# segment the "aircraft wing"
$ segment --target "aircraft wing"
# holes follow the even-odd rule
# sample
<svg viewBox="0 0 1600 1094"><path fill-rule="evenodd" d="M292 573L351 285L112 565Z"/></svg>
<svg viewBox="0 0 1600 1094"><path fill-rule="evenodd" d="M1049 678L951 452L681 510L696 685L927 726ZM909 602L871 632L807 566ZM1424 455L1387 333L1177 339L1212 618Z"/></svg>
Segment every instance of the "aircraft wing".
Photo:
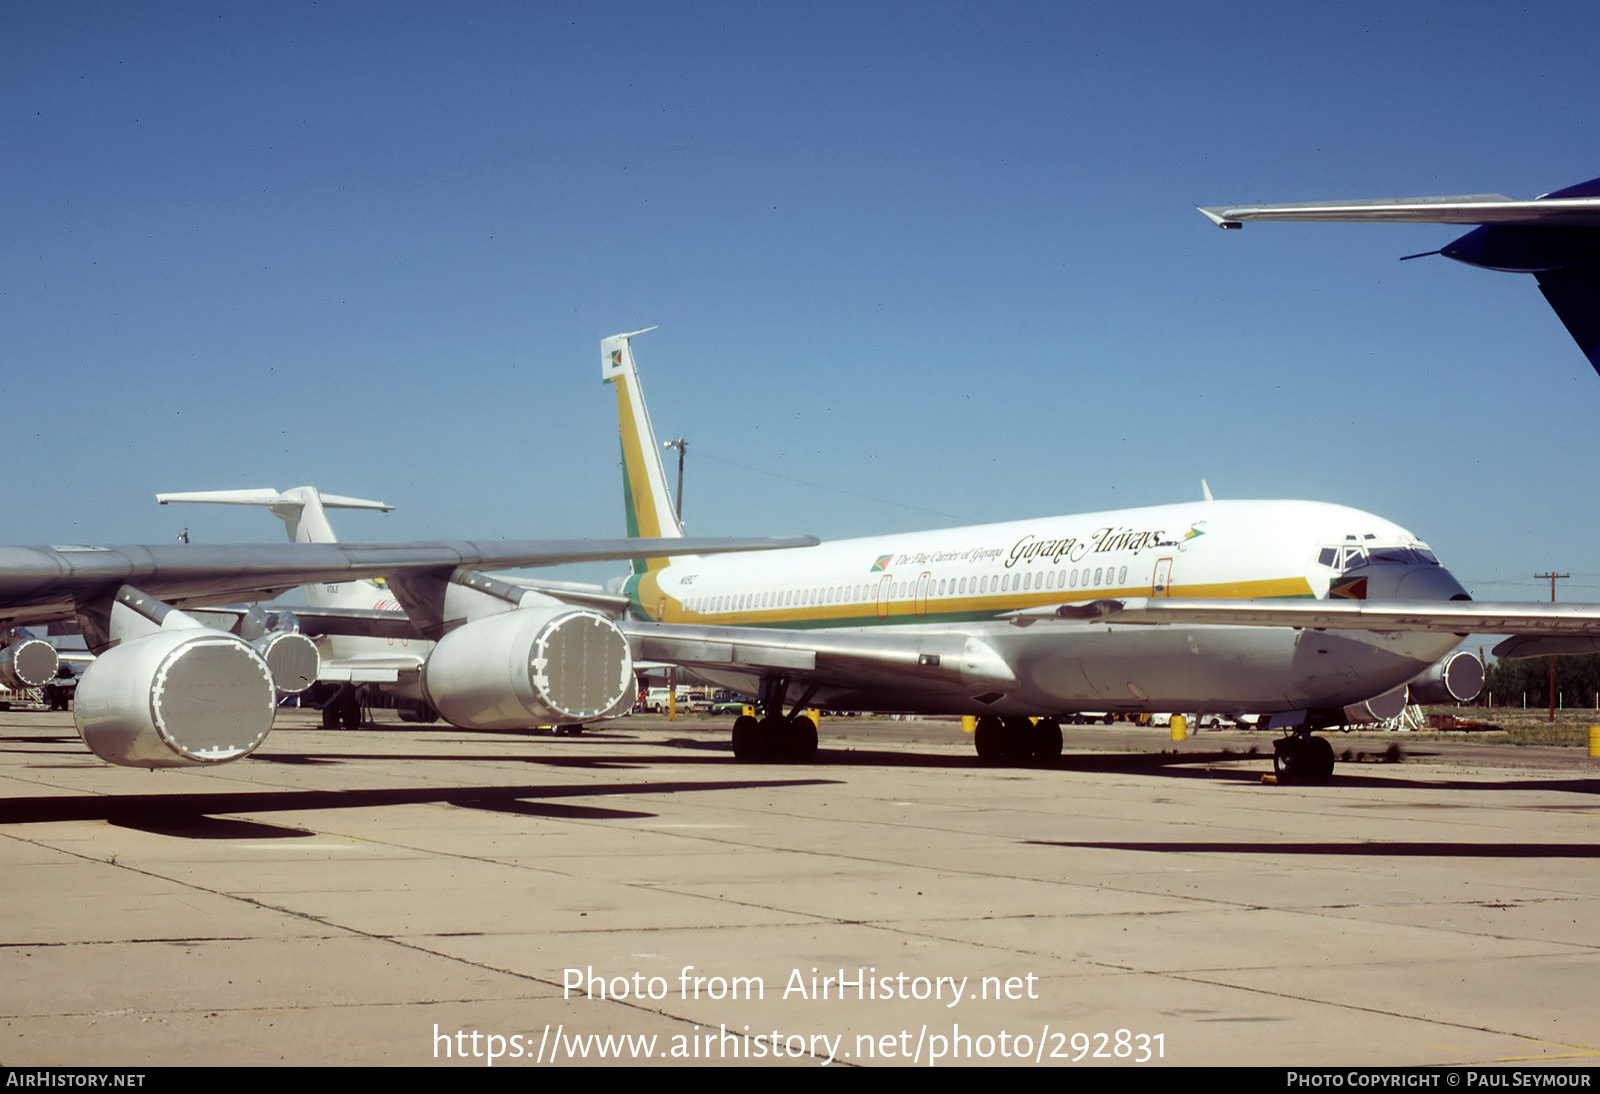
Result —
<svg viewBox="0 0 1600 1094"><path fill-rule="evenodd" d="M631 642L636 660L660 661L693 668L719 668L758 672L775 670L795 680L822 680L845 687L900 682L915 678L928 684L988 681L1007 684L1016 682L1012 669L987 646L958 633L826 632L754 627L725 627L628 621L620 626Z"/></svg>
<svg viewBox="0 0 1600 1094"><path fill-rule="evenodd" d="M1127 598L1089 601L1028 609L1005 617L1019 627L1061 621L1118 625L1199 624L1313 629L1515 635L1495 649L1501 657L1533 657L1551 653L1600 652L1600 605L1459 601L1378 602L1336 599L1261 599ZM752 627L723 627L629 621L622 625L637 658L666 662L692 668L779 671L794 680L818 680L849 686L920 679L929 683L986 680L1001 684L1015 682L1011 668L986 645L959 633L867 631L835 632Z"/></svg>
<svg viewBox="0 0 1600 1094"><path fill-rule="evenodd" d="M707 554L815 545L813 537L728 539L603 539L472 541L377 544L160 545L41 547L0 547L0 627L72 617L82 605L107 602L126 584L175 607L213 605L275 596L297 585L384 576L421 579L464 571L513 569L575 562L637 558L666 552Z"/></svg>
<svg viewBox="0 0 1600 1094"><path fill-rule="evenodd" d="M1581 197L1516 200L1497 194L1481 194L1358 201L1338 201L1201 207L1199 211L1220 228L1239 229L1247 221L1384 222L1434 223L1470 225L1506 224L1563 227L1600 227L1600 197Z"/></svg>
<svg viewBox="0 0 1600 1094"><path fill-rule="evenodd" d="M1551 652L1595 652L1591 649L1554 650L1543 647L1542 639L1579 640L1600 637L1600 605L1470 601L1366 601L1335 598L1290 600L1272 599L1125 598L1107 599L1032 609L1014 614L1014 620L1023 625L1049 619L1129 624L1211 624L1375 631L1409 631L1464 634L1507 634L1519 637L1501 646L1532 651L1511 656L1541 656Z"/></svg>

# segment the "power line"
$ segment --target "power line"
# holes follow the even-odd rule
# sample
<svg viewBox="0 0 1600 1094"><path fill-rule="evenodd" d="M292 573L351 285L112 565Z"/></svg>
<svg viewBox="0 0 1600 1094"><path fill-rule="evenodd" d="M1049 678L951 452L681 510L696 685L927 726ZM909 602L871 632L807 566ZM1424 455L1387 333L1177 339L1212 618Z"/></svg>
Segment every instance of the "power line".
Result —
<svg viewBox="0 0 1600 1094"><path fill-rule="evenodd" d="M970 522L970 518L859 492L825 484L817 483L709 454L697 447L695 451L697 459L705 459L757 473L795 484L882 504L931 515L959 522Z"/></svg>

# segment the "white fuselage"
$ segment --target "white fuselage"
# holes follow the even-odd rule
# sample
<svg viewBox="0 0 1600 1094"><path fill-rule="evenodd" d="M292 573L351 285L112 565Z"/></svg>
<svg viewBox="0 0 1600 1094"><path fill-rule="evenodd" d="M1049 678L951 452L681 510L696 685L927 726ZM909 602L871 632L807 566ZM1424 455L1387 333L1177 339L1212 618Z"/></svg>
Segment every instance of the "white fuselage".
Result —
<svg viewBox="0 0 1600 1094"><path fill-rule="evenodd" d="M1077 622L1016 614L1107 598L1163 596L1211 598L1325 597L1335 587L1365 599L1448 599L1466 594L1414 536L1388 521L1348 507L1301 501L1202 501L1192 503L837 541L806 549L724 557L679 557L628 582L637 615L666 622L920 636L931 650L981 646L979 661L994 658L1009 672L933 683L897 675L841 672L815 698L837 707L972 713L1055 714L1087 709L1128 711L1203 710L1254 712L1337 708L1372 698L1415 677L1455 646L1455 636L1418 633L1330 632L1261 627ZM700 670L720 683L753 691L758 672Z"/></svg>

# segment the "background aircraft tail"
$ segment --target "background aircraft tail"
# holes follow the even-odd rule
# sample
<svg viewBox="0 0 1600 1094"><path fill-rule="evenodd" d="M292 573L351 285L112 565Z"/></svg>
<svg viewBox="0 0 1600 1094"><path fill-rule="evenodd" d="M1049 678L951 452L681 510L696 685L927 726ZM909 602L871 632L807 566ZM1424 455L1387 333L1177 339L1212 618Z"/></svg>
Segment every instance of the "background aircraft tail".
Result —
<svg viewBox="0 0 1600 1094"><path fill-rule="evenodd" d="M183 503L242 505L267 507L285 523L289 541L299 543L336 543L337 538L325 513L326 508L374 509L387 512L394 508L382 502L321 493L315 486L303 486L280 491L271 488L170 493L157 494L160 504ZM309 604L320 607L352 606L366 608L372 606L373 591L381 587L372 580L360 580L331 585L309 585L303 587Z"/></svg>
<svg viewBox="0 0 1600 1094"><path fill-rule="evenodd" d="M602 340L602 378L616 388L618 419L623 467L624 502L628 537L681 537L683 533L668 487L661 446L657 441L645 405L631 348L631 339L652 329L613 336ZM665 564L665 559L648 559L633 562L635 574L641 574Z"/></svg>
<svg viewBox="0 0 1600 1094"><path fill-rule="evenodd" d="M1394 199L1365 202L1327 202L1202 208L1201 212L1221 228L1240 228L1245 221L1348 221L1465 224L1479 225L1435 252L1445 257L1484 269L1533 274L1547 300L1596 371L1600 373L1600 179L1593 179L1522 202L1496 194Z"/></svg>

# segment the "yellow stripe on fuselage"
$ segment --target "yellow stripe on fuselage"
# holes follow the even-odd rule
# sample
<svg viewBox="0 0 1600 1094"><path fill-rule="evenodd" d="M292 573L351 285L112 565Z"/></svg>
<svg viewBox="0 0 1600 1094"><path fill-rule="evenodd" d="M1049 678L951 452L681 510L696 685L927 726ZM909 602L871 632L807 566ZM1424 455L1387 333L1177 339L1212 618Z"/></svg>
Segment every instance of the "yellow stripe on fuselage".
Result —
<svg viewBox="0 0 1600 1094"><path fill-rule="evenodd" d="M705 612L689 611L681 601L663 594L653 572L640 581L639 601L651 618L664 622L687 622L710 625L758 625L799 628L838 626L869 626L987 619L1009 612L1050 605L1152 595L1150 586L1093 589L1036 591L1003 595L923 597L924 610L919 614L916 597L904 596L889 600L886 617L879 618L877 599L797 607L763 607ZM1169 586L1169 595L1176 597L1218 599L1313 598L1315 594L1304 577ZM735 595L761 595L749 592Z"/></svg>

